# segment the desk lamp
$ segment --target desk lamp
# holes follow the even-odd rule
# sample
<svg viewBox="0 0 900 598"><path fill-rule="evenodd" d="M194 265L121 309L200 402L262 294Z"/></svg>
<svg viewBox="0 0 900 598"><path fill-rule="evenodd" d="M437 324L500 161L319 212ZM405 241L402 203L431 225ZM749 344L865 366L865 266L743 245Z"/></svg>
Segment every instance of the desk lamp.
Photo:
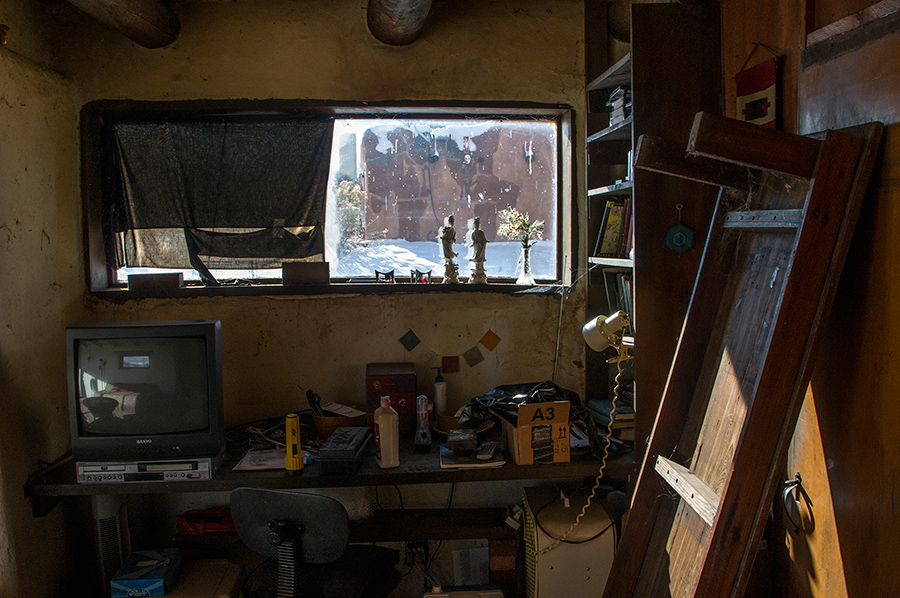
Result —
<svg viewBox="0 0 900 598"><path fill-rule="evenodd" d="M610 347L616 347L617 355L607 360L607 363L616 363L617 367L610 420L607 426L607 434L604 449L604 455L601 473L608 457L613 420L612 416L615 412L619 395L620 381L622 373L622 362L632 358L629 350L633 345L633 341L626 342L623 335L623 331L630 323L630 318L624 311L620 310L607 317L601 315L589 321L582 329L583 338L588 346L598 352L605 350Z"/></svg>
<svg viewBox="0 0 900 598"><path fill-rule="evenodd" d="M583 326L582 333L586 344L595 351L600 352L614 345L621 352L624 346L622 332L630 323L630 318L625 312L620 310L609 316L599 316L591 320Z"/></svg>

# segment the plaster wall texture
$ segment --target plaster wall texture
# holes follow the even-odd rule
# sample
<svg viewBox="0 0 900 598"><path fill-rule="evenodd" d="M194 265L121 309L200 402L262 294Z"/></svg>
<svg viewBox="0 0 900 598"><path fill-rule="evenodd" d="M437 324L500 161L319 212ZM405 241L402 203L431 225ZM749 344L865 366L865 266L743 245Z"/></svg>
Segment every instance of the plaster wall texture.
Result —
<svg viewBox="0 0 900 598"><path fill-rule="evenodd" d="M367 31L365 1L268 0L235 3L213 2L174 2L174 7L181 20L181 34L172 45L156 50L141 48L120 35L65 5L52 9L62 26L60 34L68 47L77 46L77 51L55 51L55 65L77 81L84 102L96 99L301 98L372 101L383 100L514 100L568 103L577 106L583 103L583 6L578 0L558 0L550 3L533 0L510 0L488 3L465 0L449 3L435 3L420 39L408 46L396 47L380 43Z"/></svg>
<svg viewBox="0 0 900 598"><path fill-rule="evenodd" d="M547 381L553 377L560 297L512 297L456 293L448 295L419 295L332 297L201 298L183 301L155 300L133 301L113 306L97 300L87 301L91 319L124 320L218 319L222 322L224 387L227 426L306 408L305 389L313 389L327 401L334 400L361 408L365 403L365 369L367 363L414 362L419 393L433 394L434 372L427 368L440 365L442 356L459 356L477 345L485 361L471 367L460 357L460 372L446 375L449 408L454 409L500 384ZM557 384L579 392L583 376L579 302L569 296L564 302ZM423 342L409 353L398 340L411 329ZM492 352L478 342L489 329L503 339Z"/></svg>
<svg viewBox="0 0 900 598"><path fill-rule="evenodd" d="M326 398L361 404L366 363L409 360L416 364L420 393L432 388L428 367L473 348L489 328L503 339L494 352L481 347L485 360L470 368L462 358L460 373L446 376L452 408L499 384L555 378L560 385L583 394L583 287L579 284L560 309L560 296L516 296L468 293L413 295L226 298L130 301L117 306L85 295L80 209L78 112L83 104L94 99L308 98L346 100L519 100L569 104L576 107L579 131L583 104L583 5L577 0L436 3L422 36L412 47L382 46L367 32L364 1L173 2L182 23L182 34L172 46L156 50L143 49L64 3L34 3L29 0L0 0L0 21L11 26L9 46L0 50L0 173L3 207L0 222L4 284L0 292L0 392L0 598L60 595L69 582L68 564L89 552L89 539L67 532L69 521L58 508L46 518L33 519L21 489L30 471L69 448L64 366L64 326L76 321L216 318L223 323L226 417L230 425L301 408L304 388L312 388ZM447 496L424 488L409 499L411 503L441 505ZM412 328L423 342L410 353L397 340ZM490 489L463 492L470 506L489 501ZM577 192L577 211L584 214L583 191Z"/></svg>
<svg viewBox="0 0 900 598"><path fill-rule="evenodd" d="M276 1L224 3L182 2L174 4L183 24L179 39L166 49L146 50L70 9L60 8L61 37L78 46L78 53L58 53L54 64L77 82L80 103L100 99L303 98L346 100L522 100L583 105L582 8L581 2L436 3L420 40L407 47L390 47L375 40L366 29L364 2ZM352 404L362 403L366 362L414 361L423 393L431 388L427 367L439 365L442 355L459 355L475 346L489 328L504 339L493 353L481 348L487 361L447 377L451 406L457 406L500 383L549 379L553 376L560 297L516 297L476 294L213 299L131 302L122 306L90 301L89 318L101 320L212 317L223 321L227 418L233 423L297 408L305 387ZM582 346L578 332L583 316L577 296L565 301L557 382L583 393ZM397 340L410 329L419 334L423 345L408 353Z"/></svg>
<svg viewBox="0 0 900 598"><path fill-rule="evenodd" d="M81 254L77 111L69 81L28 57L41 55L34 45L15 43L15 39L29 39L28 30L39 36L40 28L24 10L9 14L7 3L0 5L0 22L16 25L10 42L22 55L6 48L0 49L0 260L4 280L0 294L0 520L0 596L54 596L66 565L61 537L65 523L60 512L41 520L33 519L22 489L29 473L37 468L38 459L51 460L68 449L68 427L66 419L64 325L82 313L81 296L83 281Z"/></svg>

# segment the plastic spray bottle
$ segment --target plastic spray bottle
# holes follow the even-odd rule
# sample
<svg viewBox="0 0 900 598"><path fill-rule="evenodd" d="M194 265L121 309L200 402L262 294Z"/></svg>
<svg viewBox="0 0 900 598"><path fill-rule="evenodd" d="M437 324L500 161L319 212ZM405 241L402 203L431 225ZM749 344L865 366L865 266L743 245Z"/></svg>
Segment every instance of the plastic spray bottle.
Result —
<svg viewBox="0 0 900 598"><path fill-rule="evenodd" d="M399 466L399 418L397 413L391 406L391 400L389 396L383 396L380 401L381 407L374 412L375 435L377 455L377 462L381 468L393 468Z"/></svg>
<svg viewBox="0 0 900 598"><path fill-rule="evenodd" d="M434 407L436 416L447 412L447 393L446 384L441 373L441 367L434 367L430 369L436 369L437 373L434 386Z"/></svg>

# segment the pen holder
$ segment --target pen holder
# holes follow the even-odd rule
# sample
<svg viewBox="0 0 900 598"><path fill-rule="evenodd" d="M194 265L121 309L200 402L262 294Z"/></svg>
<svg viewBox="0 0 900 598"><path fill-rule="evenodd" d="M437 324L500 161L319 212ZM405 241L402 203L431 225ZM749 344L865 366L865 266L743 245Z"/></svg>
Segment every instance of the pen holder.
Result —
<svg viewBox="0 0 900 598"><path fill-rule="evenodd" d="M365 415L356 417L338 416L320 416L313 414L314 425L320 438L323 440L327 439L334 431L341 427L357 427L366 425L366 419Z"/></svg>

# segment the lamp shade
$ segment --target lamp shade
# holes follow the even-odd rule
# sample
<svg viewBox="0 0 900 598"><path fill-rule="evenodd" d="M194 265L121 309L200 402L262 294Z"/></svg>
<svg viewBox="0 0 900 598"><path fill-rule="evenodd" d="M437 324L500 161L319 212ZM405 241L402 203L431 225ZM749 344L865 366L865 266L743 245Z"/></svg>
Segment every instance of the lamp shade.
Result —
<svg viewBox="0 0 900 598"><path fill-rule="evenodd" d="M595 351L600 352L617 343L620 339L620 333L630 322L628 315L622 311L618 311L609 316L599 316L587 322L583 327L582 333L586 344Z"/></svg>

